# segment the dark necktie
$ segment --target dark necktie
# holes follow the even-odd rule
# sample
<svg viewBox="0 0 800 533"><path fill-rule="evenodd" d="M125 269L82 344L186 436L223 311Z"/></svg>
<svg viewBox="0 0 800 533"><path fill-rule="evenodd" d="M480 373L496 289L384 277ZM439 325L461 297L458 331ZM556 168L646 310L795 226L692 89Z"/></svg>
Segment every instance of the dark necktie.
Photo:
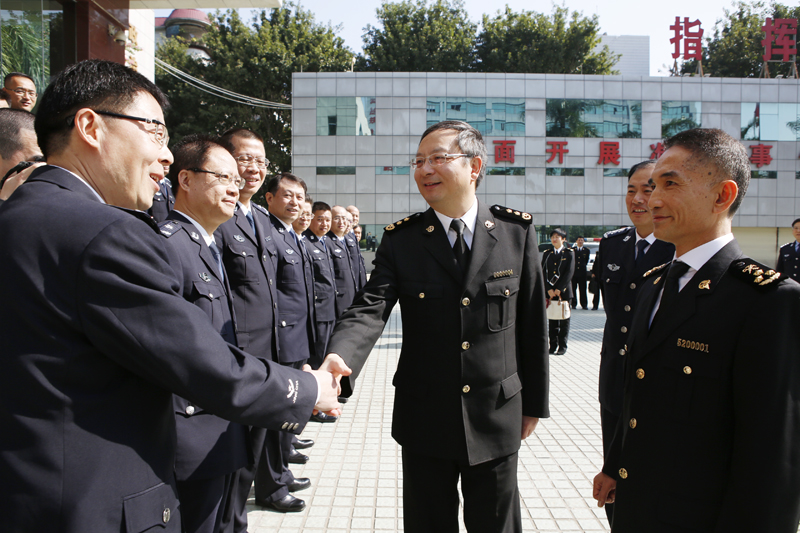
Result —
<svg viewBox="0 0 800 533"><path fill-rule="evenodd" d="M465 272L469 256L469 251L464 238L464 233L465 225L463 221L459 219L453 219L451 223L450 228L454 230L456 234L456 240L453 246L453 249L456 260L462 272Z"/></svg>
<svg viewBox="0 0 800 533"><path fill-rule="evenodd" d="M224 282L225 277L222 259L220 251L213 240L209 245L210 250L217 264L218 270L221 278Z"/></svg>
<svg viewBox="0 0 800 533"><path fill-rule="evenodd" d="M257 235L253 217L252 212L252 211L246 213L246 217L249 223L255 237L258 238L258 235Z"/></svg>
<svg viewBox="0 0 800 533"><path fill-rule="evenodd" d="M635 266L638 267L645 254L645 248L650 244L644 239L640 239L636 244L636 249Z"/></svg>
<svg viewBox="0 0 800 533"><path fill-rule="evenodd" d="M794 246L796 252L800 253L800 242L796 242Z"/></svg>
<svg viewBox="0 0 800 533"><path fill-rule="evenodd" d="M658 310L654 318L653 323L657 321L659 316L664 316L665 313L669 313L671 309L673 309L679 293L679 280L690 268L688 264L680 261L674 261L670 267L667 276Z"/></svg>

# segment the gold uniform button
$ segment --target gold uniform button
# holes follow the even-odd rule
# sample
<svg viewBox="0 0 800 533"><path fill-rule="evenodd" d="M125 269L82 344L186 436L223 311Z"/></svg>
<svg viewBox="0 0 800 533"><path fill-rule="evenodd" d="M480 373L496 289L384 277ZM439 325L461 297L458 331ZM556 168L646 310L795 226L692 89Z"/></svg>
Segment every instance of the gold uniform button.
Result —
<svg viewBox="0 0 800 533"><path fill-rule="evenodd" d="M630 285L630 289L634 289L636 288L636 284L635 283L631 283Z"/></svg>
<svg viewBox="0 0 800 533"><path fill-rule="evenodd" d="M471 302L470 299L465 297L466 298L463 298L461 302L463 306L469 306Z"/></svg>
<svg viewBox="0 0 800 533"><path fill-rule="evenodd" d="M636 377L639 379L643 379L645 376L645 371L641 368L640 368L636 370Z"/></svg>
<svg viewBox="0 0 800 533"><path fill-rule="evenodd" d="M470 343L466 341L464 342L463 342L461 346L463 350L468 350L470 347Z"/></svg>
<svg viewBox="0 0 800 533"><path fill-rule="evenodd" d="M210 299L214 299L212 298L214 297L212 293L209 293L208 295Z"/></svg>
<svg viewBox="0 0 800 533"><path fill-rule="evenodd" d="M466 394L467 393L471 390L469 385L465 385L462 389L462 392Z"/></svg>
<svg viewBox="0 0 800 533"><path fill-rule="evenodd" d="M635 418L631 418L629 422L629 425L631 429L632 429L636 428L637 424L637 420Z"/></svg>
<svg viewBox="0 0 800 533"><path fill-rule="evenodd" d="M625 305L624 307L624 311L629 312L631 311L631 307L629 305Z"/></svg>
<svg viewBox="0 0 800 533"><path fill-rule="evenodd" d="M621 332L623 333L627 333L628 329L626 326L622 326L621 328Z"/></svg>
<svg viewBox="0 0 800 533"><path fill-rule="evenodd" d="M692 369L690 366L686 366L683 368L683 372L688 375L692 373Z"/></svg>
<svg viewBox="0 0 800 533"><path fill-rule="evenodd" d="M162 516L162 521L165 525L166 524L170 521L171 516L171 512L169 508L165 508L163 511Z"/></svg>
<svg viewBox="0 0 800 533"><path fill-rule="evenodd" d="M619 475L621 479L626 479L628 476L627 470L625 468L621 468L619 471Z"/></svg>
<svg viewBox="0 0 800 533"><path fill-rule="evenodd" d="M419 293L419 297L420 299L424 299L425 297L425 293Z"/></svg>
<svg viewBox="0 0 800 533"><path fill-rule="evenodd" d="M510 291L509 289L505 289L504 294L505 296L509 296L510 295Z"/></svg>

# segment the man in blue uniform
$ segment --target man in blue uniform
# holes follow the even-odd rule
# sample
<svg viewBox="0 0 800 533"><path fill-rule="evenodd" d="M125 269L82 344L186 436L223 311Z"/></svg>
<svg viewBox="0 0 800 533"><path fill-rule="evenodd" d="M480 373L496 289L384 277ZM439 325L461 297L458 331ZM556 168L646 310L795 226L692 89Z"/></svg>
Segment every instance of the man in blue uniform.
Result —
<svg viewBox="0 0 800 533"><path fill-rule="evenodd" d="M354 263L347 244L347 212L342 206L335 206L330 210L331 224L328 239L331 244L331 256L333 261L337 288L336 305L336 311L337 319L350 306L358 290L358 265Z"/></svg>
<svg viewBox="0 0 800 533"><path fill-rule="evenodd" d="M237 345L229 287L222 263L220 248L213 235L219 225L233 215L242 179L238 174L236 163L226 149L207 136L189 135L173 148L175 160L171 167L170 177L175 186L176 204L160 227L169 247L171 264L181 280L181 293L185 299L203 310L208 316L214 328L227 343ZM177 437L177 448L175 469L185 533L215 533L232 529L220 527L223 522L230 524L232 511L231 499L236 482L235 472L247 464L246 427L240 424L221 419L201 406L178 396L174 396Z"/></svg>
<svg viewBox="0 0 800 533"><path fill-rule="evenodd" d="M584 237L580 236L576 240L575 244L572 249L575 259L575 268L572 280L572 284L573 296L571 302L571 307L577 309L579 297L582 309L588 309L587 284L587 266L591 255L589 249L584 246L585 241Z"/></svg>
<svg viewBox="0 0 800 533"><path fill-rule="evenodd" d="M0 360L0 514L4 528L13 531L57 531L68 533L159 530L178 533L181 521L174 478L175 430L173 392L229 420L300 433L315 403L324 410L336 407L336 391L329 374L298 372L252 356L225 342L202 310L180 297L180 284L170 264L166 241L144 210L150 207L157 185L149 175L165 149L164 94L146 78L117 63L95 60L81 62L64 69L44 92L36 122L37 137L49 164L39 169L0 209L0 275L8 282L0 285L0 299L16 304L0 308L0 335L4 344Z"/></svg>
<svg viewBox="0 0 800 533"><path fill-rule="evenodd" d="M613 533L665 533L679 531L796 533L800 516L800 365L800 285L781 274L744 256L731 232L731 219L743 200L750 178L750 162L744 145L718 129L693 129L678 134L664 142L666 150L657 162L651 176L653 190L648 202L657 238L675 244L676 260L646 272L626 348L624 396L622 415L601 473L595 477L594 495L600 505L616 500L611 528ZM781 310L768 315L768 332L760 310Z"/></svg>
<svg viewBox="0 0 800 533"><path fill-rule="evenodd" d="M794 220L792 227L792 231L796 241L785 244L780 247L776 270L782 273L788 277L796 281L800 282L800 218Z"/></svg>
<svg viewBox="0 0 800 533"><path fill-rule="evenodd" d="M304 240L310 256L314 270L316 330L316 339L314 355L310 362L312 368L318 368L325 357L327 345L336 317L336 307L337 289L335 281L335 274L331 251L327 243L327 234L331 224L330 207L323 202L315 202L310 209L312 217L309 227L305 233Z"/></svg>

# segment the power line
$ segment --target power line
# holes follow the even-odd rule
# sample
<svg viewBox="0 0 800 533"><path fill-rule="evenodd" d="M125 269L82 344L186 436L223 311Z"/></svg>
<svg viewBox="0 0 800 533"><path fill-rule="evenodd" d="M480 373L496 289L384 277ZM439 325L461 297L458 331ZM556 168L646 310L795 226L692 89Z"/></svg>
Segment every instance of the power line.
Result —
<svg viewBox="0 0 800 533"><path fill-rule="evenodd" d="M192 76L155 57L155 64L167 73L186 84L206 93L226 100L245 105L262 108L281 109L285 109L290 110L292 106L288 104L273 102L233 92L223 88L214 85Z"/></svg>

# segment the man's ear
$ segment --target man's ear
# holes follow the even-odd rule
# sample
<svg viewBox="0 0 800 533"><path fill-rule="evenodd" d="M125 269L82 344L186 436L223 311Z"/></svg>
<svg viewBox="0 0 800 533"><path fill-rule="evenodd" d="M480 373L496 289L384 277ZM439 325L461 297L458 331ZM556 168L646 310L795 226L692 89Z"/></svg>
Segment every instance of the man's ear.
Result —
<svg viewBox="0 0 800 533"><path fill-rule="evenodd" d="M99 150L103 138L106 133L100 116L90 109L86 108L82 108L76 112L74 119L74 129L81 141Z"/></svg>
<svg viewBox="0 0 800 533"><path fill-rule="evenodd" d="M720 213L727 211L735 200L738 194L738 186L734 180L725 180L716 185L716 195L713 212Z"/></svg>
<svg viewBox="0 0 800 533"><path fill-rule="evenodd" d="M179 188L185 191L188 191L190 187L190 178L189 171L184 169L180 171L177 178L178 180L178 184Z"/></svg>
<svg viewBox="0 0 800 533"><path fill-rule="evenodd" d="M470 163L471 169L471 180L477 180L478 177L482 168L483 162L482 158L478 156L473 156Z"/></svg>

